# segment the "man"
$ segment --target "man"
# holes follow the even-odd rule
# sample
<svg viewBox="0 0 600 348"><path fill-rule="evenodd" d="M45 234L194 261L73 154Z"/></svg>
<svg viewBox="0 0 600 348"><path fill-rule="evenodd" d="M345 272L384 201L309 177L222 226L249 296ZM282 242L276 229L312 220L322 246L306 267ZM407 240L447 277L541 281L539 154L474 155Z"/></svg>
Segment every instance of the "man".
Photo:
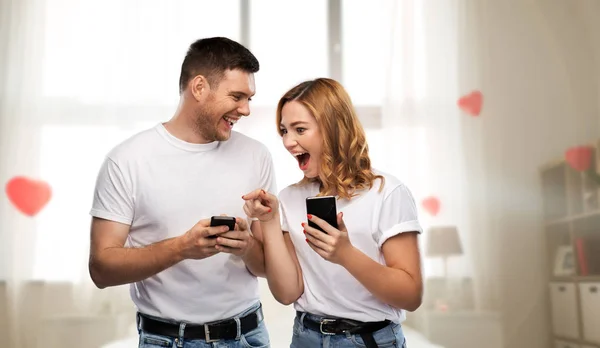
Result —
<svg viewBox="0 0 600 348"><path fill-rule="evenodd" d="M260 306L257 277L265 274L260 225L244 216L242 195L256 187L275 192L275 180L271 155L262 143L231 130L241 117L250 115L249 103L255 92L254 75L259 69L259 63L252 53L237 42L224 38L216 37L198 40L190 46L182 65L180 79L180 103L174 115L169 121L137 134L115 147L107 156L98 175L92 209L91 241L89 271L92 279L99 288L130 284L130 294L138 310L138 325L140 333L140 346L212 347L212 341L221 341L229 347L254 346L267 347L269 340ZM210 216L227 215L237 217L235 228L232 232L226 227L210 227Z"/></svg>

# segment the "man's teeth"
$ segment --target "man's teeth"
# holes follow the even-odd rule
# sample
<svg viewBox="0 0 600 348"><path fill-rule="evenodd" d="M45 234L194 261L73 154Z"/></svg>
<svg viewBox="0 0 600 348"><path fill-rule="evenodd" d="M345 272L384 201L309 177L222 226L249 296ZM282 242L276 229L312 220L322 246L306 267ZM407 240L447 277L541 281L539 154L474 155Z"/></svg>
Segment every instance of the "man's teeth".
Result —
<svg viewBox="0 0 600 348"><path fill-rule="evenodd" d="M233 126L237 121L237 119L233 119L226 116L222 117Z"/></svg>

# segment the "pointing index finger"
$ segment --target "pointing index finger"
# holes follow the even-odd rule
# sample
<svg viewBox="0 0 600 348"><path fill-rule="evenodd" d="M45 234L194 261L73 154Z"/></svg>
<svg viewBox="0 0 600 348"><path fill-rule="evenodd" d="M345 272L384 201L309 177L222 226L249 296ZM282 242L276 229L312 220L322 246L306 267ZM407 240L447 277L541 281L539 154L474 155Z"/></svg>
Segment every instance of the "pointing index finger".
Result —
<svg viewBox="0 0 600 348"><path fill-rule="evenodd" d="M260 196L262 189L256 189L242 196L242 199L246 200L254 200L258 198Z"/></svg>

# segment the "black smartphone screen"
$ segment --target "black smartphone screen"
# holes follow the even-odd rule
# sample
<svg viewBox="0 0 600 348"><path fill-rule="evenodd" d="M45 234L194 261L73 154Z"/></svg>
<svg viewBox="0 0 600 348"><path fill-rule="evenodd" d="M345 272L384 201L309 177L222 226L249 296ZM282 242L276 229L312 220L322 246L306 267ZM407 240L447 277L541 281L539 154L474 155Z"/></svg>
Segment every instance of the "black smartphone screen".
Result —
<svg viewBox="0 0 600 348"><path fill-rule="evenodd" d="M334 196L321 196L319 197L310 197L306 198L306 205L307 213L318 217L324 220L332 226L338 228L337 222L337 218L336 199ZM318 225L309 220L308 225L324 232Z"/></svg>
<svg viewBox="0 0 600 348"><path fill-rule="evenodd" d="M210 225L211 227L218 226L228 226L230 231L234 231L236 221L235 217L225 216L212 216L211 219ZM212 236L215 237L216 239L216 236Z"/></svg>

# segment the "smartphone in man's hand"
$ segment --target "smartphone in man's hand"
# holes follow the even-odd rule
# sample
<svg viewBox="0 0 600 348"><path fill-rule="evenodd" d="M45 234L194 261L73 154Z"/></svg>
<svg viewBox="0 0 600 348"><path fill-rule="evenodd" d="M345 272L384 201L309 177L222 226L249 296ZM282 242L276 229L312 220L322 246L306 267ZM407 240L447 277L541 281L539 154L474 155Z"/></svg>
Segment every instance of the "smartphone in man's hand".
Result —
<svg viewBox="0 0 600 348"><path fill-rule="evenodd" d="M211 227L220 226L227 226L229 227L229 231L233 231L235 227L236 222L236 218L235 217L227 216L212 216L211 219L210 225ZM214 235L209 238L216 238L216 235Z"/></svg>

